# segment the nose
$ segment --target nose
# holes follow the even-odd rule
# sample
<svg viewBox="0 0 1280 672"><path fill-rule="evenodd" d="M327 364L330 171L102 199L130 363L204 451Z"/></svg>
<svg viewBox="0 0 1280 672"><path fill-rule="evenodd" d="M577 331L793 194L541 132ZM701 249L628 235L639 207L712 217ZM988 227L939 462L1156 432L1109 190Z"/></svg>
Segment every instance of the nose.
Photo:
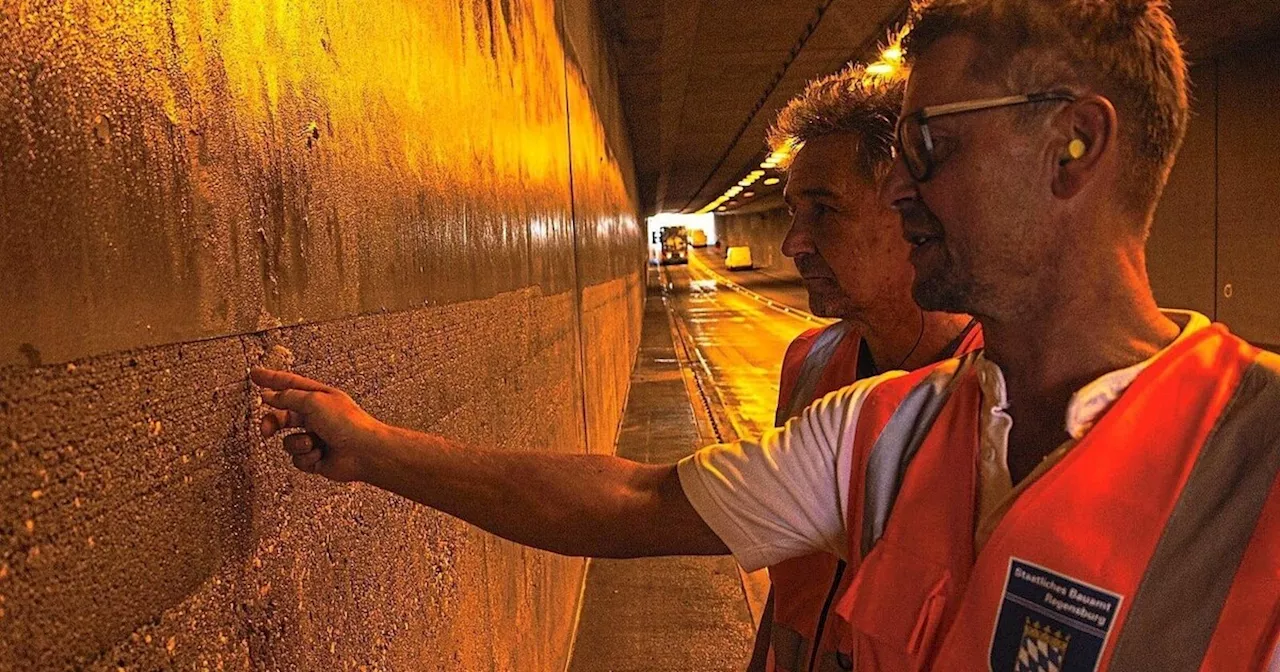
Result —
<svg viewBox="0 0 1280 672"><path fill-rule="evenodd" d="M793 259L799 255L814 251L814 247L807 228L802 221L801 210L797 209L792 215L789 229L782 243L781 250L786 257Z"/></svg>
<svg viewBox="0 0 1280 672"><path fill-rule="evenodd" d="M882 206L892 209L901 201L916 198L918 194L916 182L911 176L902 157L898 156L894 160L891 170L880 186L879 196Z"/></svg>

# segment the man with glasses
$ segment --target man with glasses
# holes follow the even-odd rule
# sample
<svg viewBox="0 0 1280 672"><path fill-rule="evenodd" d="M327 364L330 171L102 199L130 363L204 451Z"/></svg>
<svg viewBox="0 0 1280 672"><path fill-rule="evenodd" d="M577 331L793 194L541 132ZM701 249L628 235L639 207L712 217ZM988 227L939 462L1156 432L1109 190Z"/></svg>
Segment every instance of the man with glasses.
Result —
<svg viewBox="0 0 1280 672"><path fill-rule="evenodd" d="M620 556L731 551L748 570L820 550L848 560L853 583L836 601L844 636L835 650L816 657L816 669L901 670L1267 670L1280 633L1280 363L1197 314L1159 311L1146 280L1144 245L1152 216L1188 122L1186 71L1174 27L1161 0L936 0L921 5L906 45L913 64L898 141L900 158L883 190L884 202L898 209L916 273L914 296L925 309L972 313L984 326L987 350L908 374L890 373L856 383L815 403L784 427L755 440L703 449L674 467L637 465L616 459L467 451L443 439L380 425L337 390L283 372L254 371L274 411L263 420L264 433L293 425L308 429L284 440L297 466L335 478L360 478L462 517L503 536L560 552Z"/></svg>

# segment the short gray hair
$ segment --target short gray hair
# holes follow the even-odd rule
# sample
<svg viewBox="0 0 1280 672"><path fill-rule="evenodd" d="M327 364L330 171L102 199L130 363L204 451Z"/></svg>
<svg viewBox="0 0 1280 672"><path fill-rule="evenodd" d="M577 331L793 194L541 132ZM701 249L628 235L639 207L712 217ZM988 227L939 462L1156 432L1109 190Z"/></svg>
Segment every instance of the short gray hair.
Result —
<svg viewBox="0 0 1280 672"><path fill-rule="evenodd" d="M875 182L887 175L892 166L894 134L906 84L905 73L896 71L885 74L871 74L863 64L851 64L834 74L814 80L781 111L768 134L768 145L775 152L787 147L797 151L807 141L830 134L851 133L859 137L859 151L854 164L868 182Z"/></svg>

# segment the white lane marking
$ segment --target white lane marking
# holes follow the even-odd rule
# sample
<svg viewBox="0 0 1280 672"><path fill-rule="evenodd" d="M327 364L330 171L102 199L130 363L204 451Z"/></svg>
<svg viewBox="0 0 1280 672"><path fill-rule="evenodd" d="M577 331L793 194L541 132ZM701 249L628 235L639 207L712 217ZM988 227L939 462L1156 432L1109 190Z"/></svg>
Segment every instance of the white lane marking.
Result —
<svg viewBox="0 0 1280 672"><path fill-rule="evenodd" d="M696 256L690 258L691 264L698 266L701 270L714 277L716 282L772 308L778 311L821 325L833 324L836 320L821 318L804 311L798 310L775 301L744 287L720 274Z"/></svg>

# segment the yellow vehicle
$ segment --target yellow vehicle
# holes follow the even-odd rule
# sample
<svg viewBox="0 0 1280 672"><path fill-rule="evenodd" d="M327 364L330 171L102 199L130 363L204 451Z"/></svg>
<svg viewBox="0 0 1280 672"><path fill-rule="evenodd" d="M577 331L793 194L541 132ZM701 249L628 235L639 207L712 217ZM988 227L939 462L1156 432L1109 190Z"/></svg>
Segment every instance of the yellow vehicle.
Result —
<svg viewBox="0 0 1280 672"><path fill-rule="evenodd" d="M727 249L725 265L727 270L744 270L751 269L753 265L750 248L746 246L734 246Z"/></svg>
<svg viewBox="0 0 1280 672"><path fill-rule="evenodd" d="M663 227L660 232L661 244L659 263L663 265L688 263L688 251L687 232L685 227Z"/></svg>
<svg viewBox="0 0 1280 672"><path fill-rule="evenodd" d="M706 232L700 229L694 229L688 232L688 241L690 246L696 248L703 248L707 246L708 240Z"/></svg>

